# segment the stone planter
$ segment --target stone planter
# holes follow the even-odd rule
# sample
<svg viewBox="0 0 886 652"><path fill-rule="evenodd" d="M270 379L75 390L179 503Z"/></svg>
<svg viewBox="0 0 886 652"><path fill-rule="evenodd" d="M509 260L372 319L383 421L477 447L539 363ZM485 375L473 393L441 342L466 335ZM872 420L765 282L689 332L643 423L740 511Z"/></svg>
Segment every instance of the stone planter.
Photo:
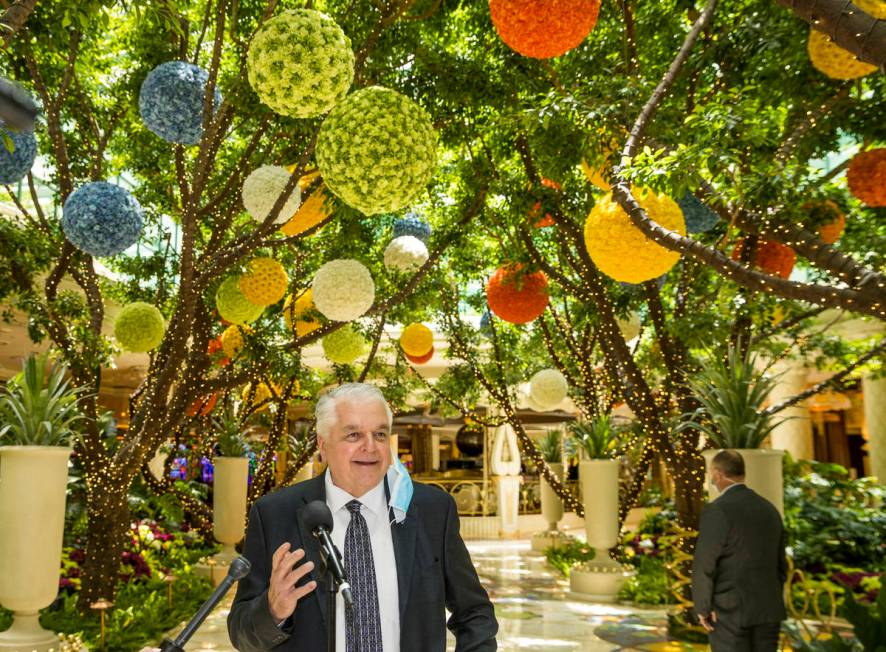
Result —
<svg viewBox="0 0 886 652"><path fill-rule="evenodd" d="M546 531L536 533L532 539L531 546L533 550L542 551L547 548L561 545L573 539L572 537L558 530L558 524L564 513L562 501L542 475L540 479L540 494L542 515L549 526ZM556 476L562 480L563 474L563 463L547 463L547 465Z"/></svg>
<svg viewBox="0 0 886 652"><path fill-rule="evenodd" d="M619 529L618 516L619 462L615 460L587 460L580 463L579 471L582 489L582 499L585 511L585 522L588 545L595 549L595 559L572 569L570 575L570 587L574 597L600 602L614 602L625 577L625 572L622 565L610 559L608 550L617 544Z"/></svg>
<svg viewBox="0 0 886 652"><path fill-rule="evenodd" d="M745 479L747 486L771 502L783 517L783 501L784 497L782 459L785 451L766 449L736 449L745 461L746 474ZM714 456L718 453L719 448L702 451L705 461L706 482L710 476L711 462ZM716 499L719 493L716 489L708 487L710 501Z"/></svg>
<svg viewBox="0 0 886 652"><path fill-rule="evenodd" d="M58 636L39 625L38 612L52 603L58 594L61 559L70 448L51 446L0 446L0 604L14 612L12 626L0 634L0 650L36 652L48 652L59 648Z"/></svg>
<svg viewBox="0 0 886 652"><path fill-rule="evenodd" d="M223 550L214 557L216 564L228 564L238 556L233 546L244 537L245 529L249 460L244 457L221 457L214 458L213 530L214 538L223 545Z"/></svg>

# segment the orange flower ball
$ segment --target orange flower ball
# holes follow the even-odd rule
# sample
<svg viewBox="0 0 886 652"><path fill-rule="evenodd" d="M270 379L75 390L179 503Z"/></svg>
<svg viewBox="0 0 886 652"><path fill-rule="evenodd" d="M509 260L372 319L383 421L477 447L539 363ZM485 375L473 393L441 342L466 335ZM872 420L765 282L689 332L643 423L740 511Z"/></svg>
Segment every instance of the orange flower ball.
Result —
<svg viewBox="0 0 886 652"><path fill-rule="evenodd" d="M218 397L217 393L214 392L209 395L201 397L194 401L186 411L187 417L194 417L198 415L202 416L206 416L211 413L217 403Z"/></svg>
<svg viewBox="0 0 886 652"><path fill-rule="evenodd" d="M600 7L600 0L490 0L489 4L492 21L501 39L512 49L525 56L542 59L559 56L579 45L595 27Z"/></svg>
<svg viewBox="0 0 886 652"><path fill-rule="evenodd" d="M281 228L281 232L287 236L295 236L315 226L326 219L331 213L329 206L329 196L322 182L314 190L308 198L302 202L295 214ZM320 172L314 171L299 177L299 189L304 192ZM288 168L290 173L297 167L293 165Z"/></svg>
<svg viewBox="0 0 886 652"><path fill-rule="evenodd" d="M424 364L431 360L434 354L434 348L432 347L430 351L426 354L422 356L413 356L408 354L404 352L405 357L414 364Z"/></svg>
<svg viewBox="0 0 886 652"><path fill-rule="evenodd" d="M549 212L542 217L538 217L541 207L541 202L535 202L532 209L530 211L529 216L532 221L535 228L544 228L552 226L556 224L556 222ZM547 178L542 178L540 183L544 186L559 191L563 189L560 184Z"/></svg>
<svg viewBox="0 0 886 652"><path fill-rule="evenodd" d="M818 224L818 235L826 244L833 244L839 239L845 229L846 219L839 207L832 200L823 200L825 201L811 202L803 205L803 208L813 220L813 224Z"/></svg>
<svg viewBox="0 0 886 652"><path fill-rule="evenodd" d="M754 256L753 264L768 274L786 279L790 276L796 261L796 254L792 248L774 241L759 240ZM740 260L744 240L740 240L732 253L732 260Z"/></svg>
<svg viewBox="0 0 886 652"><path fill-rule="evenodd" d="M530 322L542 315L549 302L548 283L546 276L542 271L530 273L521 273L522 265L518 264L505 266L498 269L489 279L486 286L487 300L490 310L503 320L516 324L522 324Z"/></svg>
<svg viewBox="0 0 886 652"><path fill-rule="evenodd" d="M416 357L421 357L425 355L433 349L433 334L432 330L423 324L415 322L409 325L403 329L399 341L404 353Z"/></svg>
<svg viewBox="0 0 886 652"><path fill-rule="evenodd" d="M871 207L886 207L886 148L878 148L859 153L853 157L847 171L847 182L851 193L862 202Z"/></svg>

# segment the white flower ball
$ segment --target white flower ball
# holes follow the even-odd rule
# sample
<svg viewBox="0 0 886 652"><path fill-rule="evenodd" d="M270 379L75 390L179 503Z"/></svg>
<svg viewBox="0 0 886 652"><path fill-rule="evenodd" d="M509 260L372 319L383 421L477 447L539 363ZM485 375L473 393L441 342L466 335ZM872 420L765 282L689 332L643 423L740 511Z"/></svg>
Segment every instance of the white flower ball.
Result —
<svg viewBox="0 0 886 652"><path fill-rule="evenodd" d="M429 253L425 244L416 237L408 235L394 238L384 251L384 262L386 269L394 271L413 272L421 267L429 259Z"/></svg>
<svg viewBox="0 0 886 652"><path fill-rule="evenodd" d="M618 326L626 342L634 339L639 335L641 328L641 322L639 314L636 311L629 314L627 318L618 318L617 321Z"/></svg>
<svg viewBox="0 0 886 652"><path fill-rule="evenodd" d="M530 381L530 398L539 406L547 410L553 408L566 398L568 389L568 384L566 379L560 371L548 368L540 371L534 374Z"/></svg>
<svg viewBox="0 0 886 652"><path fill-rule="evenodd" d="M242 190L242 197L244 206L251 216L258 222L262 223L266 219L289 180L291 175L284 167L271 165L264 165L251 172L244 182ZM297 183L276 218L273 224L285 224L293 216L300 206L300 190Z"/></svg>
<svg viewBox="0 0 886 652"><path fill-rule="evenodd" d="M372 307L375 297L375 286L369 270L360 262L350 259L337 259L324 264L315 274L312 284L312 293L315 307L322 315L331 320L345 322L359 318Z"/></svg>

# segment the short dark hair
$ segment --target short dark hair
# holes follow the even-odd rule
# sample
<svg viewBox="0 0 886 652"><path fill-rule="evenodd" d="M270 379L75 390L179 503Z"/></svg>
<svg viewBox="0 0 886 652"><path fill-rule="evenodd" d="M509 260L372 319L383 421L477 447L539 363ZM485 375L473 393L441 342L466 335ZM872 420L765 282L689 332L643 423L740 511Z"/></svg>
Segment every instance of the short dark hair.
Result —
<svg viewBox="0 0 886 652"><path fill-rule="evenodd" d="M717 468L728 478L744 477L745 473L745 463L743 458L736 450L722 450L714 456L711 466Z"/></svg>

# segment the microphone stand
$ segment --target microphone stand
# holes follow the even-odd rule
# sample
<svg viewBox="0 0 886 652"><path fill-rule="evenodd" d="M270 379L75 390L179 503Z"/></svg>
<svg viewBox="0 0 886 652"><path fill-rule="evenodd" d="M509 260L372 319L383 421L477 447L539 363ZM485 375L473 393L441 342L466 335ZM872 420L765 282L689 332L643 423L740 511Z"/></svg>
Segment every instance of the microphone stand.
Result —
<svg viewBox="0 0 886 652"><path fill-rule="evenodd" d="M336 578L336 574L330 571L330 563L324 546L320 547L323 566L322 571L325 575L326 579L327 630L327 652L336 652L337 624L337 611L336 598L340 585ZM337 548L333 551L338 555L339 554Z"/></svg>

